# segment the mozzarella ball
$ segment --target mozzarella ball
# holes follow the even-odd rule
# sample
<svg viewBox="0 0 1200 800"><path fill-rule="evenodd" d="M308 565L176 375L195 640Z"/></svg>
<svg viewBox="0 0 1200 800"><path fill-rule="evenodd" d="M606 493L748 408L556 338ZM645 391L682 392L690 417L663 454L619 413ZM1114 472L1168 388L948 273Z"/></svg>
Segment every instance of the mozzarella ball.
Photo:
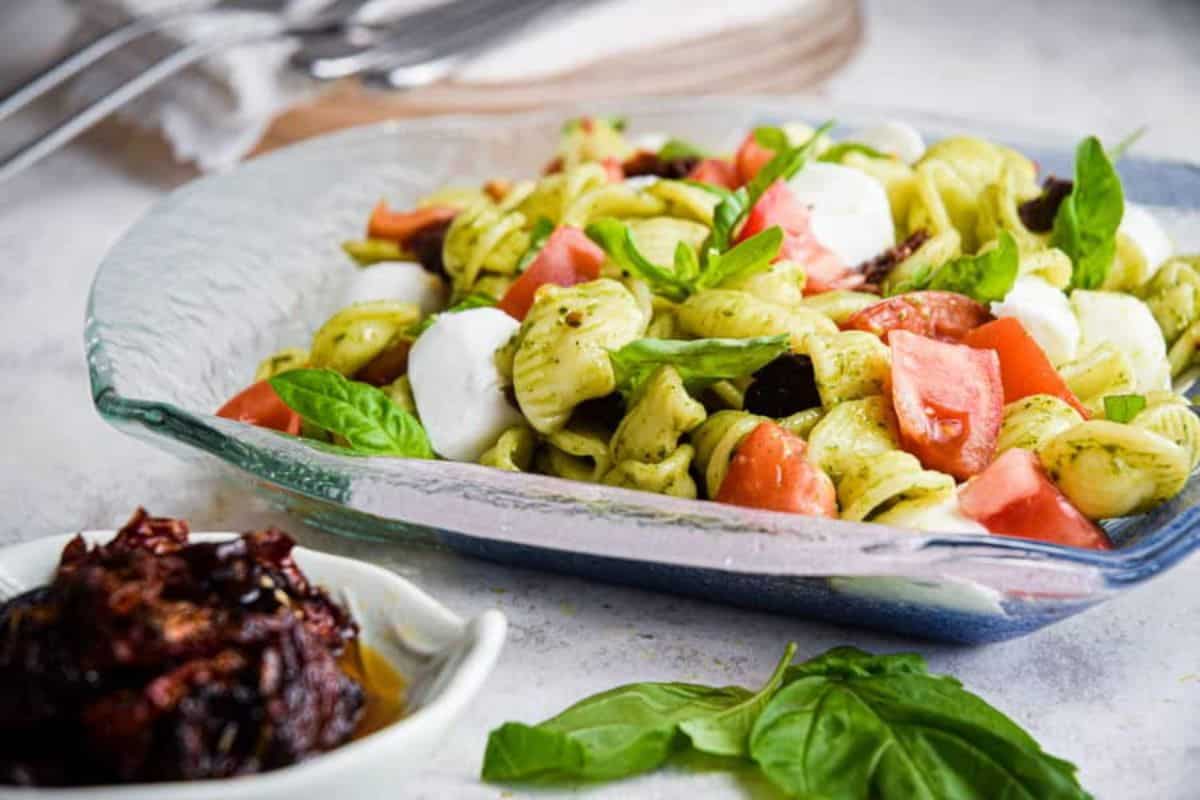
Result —
<svg viewBox="0 0 1200 800"><path fill-rule="evenodd" d="M886 154L894 155L910 165L921 158L926 149L924 140L920 133L909 124L898 121L889 121L880 125L859 132L853 139Z"/></svg>
<svg viewBox="0 0 1200 800"><path fill-rule="evenodd" d="M991 312L995 317L1015 317L1039 345L1053 364L1058 365L1076 359L1079 350L1080 330L1079 323L1065 294L1040 277L1028 275L1018 277L1013 286L1003 300L991 304Z"/></svg>
<svg viewBox="0 0 1200 800"><path fill-rule="evenodd" d="M436 453L444 459L473 462L507 429L522 422L522 416L508 401L505 394L506 383L495 364L494 353L518 331L518 321L496 308L480 308L441 315L413 344L408 361L408 373L418 413Z"/></svg>
<svg viewBox="0 0 1200 800"><path fill-rule="evenodd" d="M891 248L895 244L893 220L886 191L878 181L860 170L831 163L815 162L807 165L789 181L789 186L798 200L812 208L811 231L817 241L836 255L846 266L854 267Z"/></svg>
<svg viewBox="0 0 1200 800"><path fill-rule="evenodd" d="M341 307L361 302L385 300L414 303L420 307L422 313L429 314L441 310L446 303L446 288L443 280L414 262L388 261L357 269L343 290Z"/></svg>
<svg viewBox="0 0 1200 800"><path fill-rule="evenodd" d="M1173 245L1163 226L1157 220L1145 207L1126 202L1123 216L1118 231L1126 235L1139 249L1149 268L1148 277L1153 276L1159 266L1173 254Z"/></svg>
<svg viewBox="0 0 1200 800"><path fill-rule="evenodd" d="M1127 354L1134 371L1136 382L1136 391L1140 393L1171 388L1170 366L1162 333L1150 310L1140 299L1126 293L1103 291L1075 290L1070 297L1070 303L1078 318L1081 332L1080 353L1086 353L1103 343L1108 343Z"/></svg>

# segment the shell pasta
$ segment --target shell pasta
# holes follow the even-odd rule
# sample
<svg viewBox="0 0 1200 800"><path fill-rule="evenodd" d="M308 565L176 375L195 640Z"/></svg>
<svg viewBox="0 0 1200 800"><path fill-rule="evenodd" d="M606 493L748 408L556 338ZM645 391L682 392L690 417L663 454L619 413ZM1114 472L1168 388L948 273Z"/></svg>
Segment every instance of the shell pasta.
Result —
<svg viewBox="0 0 1200 800"><path fill-rule="evenodd" d="M381 202L370 211L366 237L344 243L345 305L313 330L311 342L291 342L246 372L256 382L217 413L362 455L464 460L492 468L754 508L943 532L1018 536L1077 546L1111 547L1099 521L1150 510L1180 493L1200 461L1200 422L1183 392L1200 367L1200 256L1163 251L1170 238L1151 212L1126 198L1113 156L1092 136L1079 142L1071 175L1043 176L1034 160L1004 144L961 135L930 143L903 122L889 122L905 145L892 153L831 127L792 123L743 131L736 151L714 154L675 138L659 149L639 148L626 136L624 120L585 117L568 121L542 175L493 175L485 184L450 187L402 206Z"/></svg>

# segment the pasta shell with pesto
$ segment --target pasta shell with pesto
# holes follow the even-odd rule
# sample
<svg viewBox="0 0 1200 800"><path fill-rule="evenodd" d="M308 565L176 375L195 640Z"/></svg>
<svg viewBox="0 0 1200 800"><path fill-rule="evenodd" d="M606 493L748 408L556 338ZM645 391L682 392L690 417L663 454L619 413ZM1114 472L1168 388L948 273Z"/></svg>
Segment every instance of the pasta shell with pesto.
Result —
<svg viewBox="0 0 1200 800"><path fill-rule="evenodd" d="M628 222L628 227L637 250L650 262L654 264L668 266L673 264L677 245L681 242L697 253L709 234L709 229L704 225L686 220L659 216L642 219L633 219Z"/></svg>
<svg viewBox="0 0 1200 800"><path fill-rule="evenodd" d="M793 351L804 352L806 338L812 334L835 334L838 327L827 317L808 308L788 308L765 301L744 292L724 289L711 289L695 293L677 307L677 317L684 331L696 337L737 338L790 334Z"/></svg>
<svg viewBox="0 0 1200 800"><path fill-rule="evenodd" d="M616 281L602 279L566 288L549 285L540 288L521 328L512 371L514 388L520 408L534 429L548 435L564 427L574 407L585 400L610 394L617 387L609 352L639 337L647 324L642 310L629 291Z"/></svg>
<svg viewBox="0 0 1200 800"><path fill-rule="evenodd" d="M570 199L570 204L565 207L561 219L562 224L583 228L591 222L604 217L626 218L635 217L650 217L662 213L665 209L665 203L658 198L621 183L607 183L592 188Z"/></svg>
<svg viewBox="0 0 1200 800"><path fill-rule="evenodd" d="M877 515L907 502L930 502L933 498L942 499L955 490L955 479L947 474L924 469L915 457L901 450L890 450L847 464L836 483L841 519L868 520Z"/></svg>
<svg viewBox="0 0 1200 800"><path fill-rule="evenodd" d="M1158 392L1147 395L1147 407L1137 414L1128 424L1153 432L1173 442L1182 448L1187 455L1189 472L1195 469L1200 460L1200 420L1185 398L1168 392Z"/></svg>
<svg viewBox="0 0 1200 800"><path fill-rule="evenodd" d="M472 290L481 274L485 272L505 275L515 273L520 259L529 245L530 235L525 229L527 218L519 212L504 212L492 205L481 203L459 213L448 228L443 245L443 265L452 282L456 296L463 296Z"/></svg>
<svg viewBox="0 0 1200 800"><path fill-rule="evenodd" d="M681 181L673 180L658 180L646 189L647 193L658 198L664 202L666 215L700 223L707 228L712 225L714 210L720 199L716 194Z"/></svg>
<svg viewBox="0 0 1200 800"><path fill-rule="evenodd" d="M816 311L830 318L835 324L840 326L856 313L880 302L880 296L870 293L845 290L836 290L804 297L800 304L804 307Z"/></svg>
<svg viewBox="0 0 1200 800"><path fill-rule="evenodd" d="M1189 454L1184 448L1158 434L1136 426L1103 420L1089 420L1060 433L1047 442L1040 453L1042 461L1052 479L1077 508L1091 519L1119 517L1146 511L1177 494L1184 487L1191 469Z"/></svg>
<svg viewBox="0 0 1200 800"><path fill-rule="evenodd" d="M809 337L806 344L822 405L828 409L844 402L881 394L891 373L891 360L888 348L877 335L860 331L844 331L830 336L816 335Z"/></svg>
<svg viewBox="0 0 1200 800"><path fill-rule="evenodd" d="M664 460L676 450L680 437L696 428L705 420L707 413L703 406L689 395L678 372L671 366L661 366L641 386L628 411L618 426L611 440L611 452L614 462L633 461L656 463Z"/></svg>
<svg viewBox="0 0 1200 800"><path fill-rule="evenodd" d="M683 498L691 499L697 497L697 487L689 471L694 452L692 447L686 444L678 447L667 458L655 463L649 463L633 460L619 462L602 479L603 483L615 486L653 492Z"/></svg>
<svg viewBox="0 0 1200 800"><path fill-rule="evenodd" d="M608 432L593 426L581 426L569 427L558 430L546 437L546 444L538 455L538 470L547 474L587 482L599 482L612 465L608 444Z"/></svg>
<svg viewBox="0 0 1200 800"><path fill-rule="evenodd" d="M256 370L254 378L256 382L268 379L288 371L305 367L309 362L310 358L309 351L303 348L293 347L282 349L260 362Z"/></svg>
<svg viewBox="0 0 1200 800"><path fill-rule="evenodd" d="M1103 398L1110 395L1125 394L1137 391L1134 371L1128 355L1111 344L1103 343L1077 359L1060 366L1059 371L1072 393L1091 411L1100 412L1103 408Z"/></svg>
<svg viewBox="0 0 1200 800"><path fill-rule="evenodd" d="M837 483L842 475L864 462L885 452L899 448L899 442L889 400L880 394L858 400L841 403L828 410L824 417L814 426L808 438L810 459L829 475Z"/></svg>
<svg viewBox="0 0 1200 800"><path fill-rule="evenodd" d="M695 450L695 463L698 473L703 479L704 487L709 498L715 497L725 476L737 445L766 418L743 411L723 410L712 415L692 433L691 440Z"/></svg>
<svg viewBox="0 0 1200 800"><path fill-rule="evenodd" d="M523 425L510 428L502 433L495 443L480 456L479 463L482 465L513 472L527 472L532 464L536 438L533 430Z"/></svg>
<svg viewBox="0 0 1200 800"><path fill-rule="evenodd" d="M1082 422L1083 418L1076 409L1058 397L1042 394L1037 394L1006 404L997 444L997 455L1010 449L1017 448L1038 452L1054 436Z"/></svg>
<svg viewBox="0 0 1200 800"><path fill-rule="evenodd" d="M314 335L310 352L310 365L315 368L331 369L346 376L352 376L401 338L421 318L420 310L416 304L389 301L372 301L352 305L337 312Z"/></svg>
<svg viewBox="0 0 1200 800"><path fill-rule="evenodd" d="M807 277L803 266L794 261L780 261L773 264L766 270L736 280L722 283L721 288L741 291L766 302L790 308L803 307L807 309L803 292Z"/></svg>

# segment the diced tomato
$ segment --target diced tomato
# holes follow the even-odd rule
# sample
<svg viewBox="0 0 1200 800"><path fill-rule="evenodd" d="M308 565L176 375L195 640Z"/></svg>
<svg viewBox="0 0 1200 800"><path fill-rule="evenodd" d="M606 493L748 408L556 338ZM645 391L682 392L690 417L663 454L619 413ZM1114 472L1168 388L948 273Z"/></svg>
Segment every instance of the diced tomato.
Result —
<svg viewBox="0 0 1200 800"><path fill-rule="evenodd" d="M987 308L974 300L958 293L942 291L921 291L894 296L854 313L842 325L843 330L860 330L876 334L887 341L892 331L902 330L946 342L960 342L968 332L990 321L992 317Z"/></svg>
<svg viewBox="0 0 1200 800"><path fill-rule="evenodd" d="M749 182L776 155L775 151L765 147L756 140L752 130L742 142L735 156L736 170L741 183Z"/></svg>
<svg viewBox="0 0 1200 800"><path fill-rule="evenodd" d="M623 181L625 176L621 161L615 157L610 156L603 159L601 162L610 183Z"/></svg>
<svg viewBox="0 0 1200 800"><path fill-rule="evenodd" d="M267 381L263 380L255 383L232 398L217 411L218 416L295 435L299 433L301 425L301 417L285 405Z"/></svg>
<svg viewBox="0 0 1200 800"><path fill-rule="evenodd" d="M764 421L748 434L738 446L716 496L715 501L747 507L790 512L814 516L837 517L836 493L831 479L806 457L807 445L803 440L771 421Z"/></svg>
<svg viewBox="0 0 1200 800"><path fill-rule="evenodd" d="M386 202L380 201L373 210L368 225L368 237L373 238L392 240L404 246L410 237L427 226L452 219L457 213L457 209L443 206L430 206L406 212L398 212L390 210Z"/></svg>
<svg viewBox="0 0 1200 800"><path fill-rule="evenodd" d="M533 303L536 290L544 284L571 286L597 279L600 275L600 269L605 259L605 253L580 230L569 226L560 226L548 238L542 249L521 275L510 287L496 306L518 320L523 320Z"/></svg>
<svg viewBox="0 0 1200 800"><path fill-rule="evenodd" d="M959 479L965 479L982 471L994 457L1003 411L1003 387L996 352L941 342L902 330L893 330L889 338L892 359L891 390L902 446L917 457L925 467L948 473Z"/></svg>
<svg viewBox="0 0 1200 800"><path fill-rule="evenodd" d="M738 188L740 182L735 168L729 161L722 159L708 158L700 161L687 176L689 180L695 181L732 190Z"/></svg>
<svg viewBox="0 0 1200 800"><path fill-rule="evenodd" d="M959 497L960 510L995 534L1033 539L1071 546L1105 550L1112 548L1103 530L1085 517L1051 481L1034 453L1019 448L1006 451L985 470L962 488Z"/></svg>
<svg viewBox="0 0 1200 800"><path fill-rule="evenodd" d="M801 264L805 268L806 279L804 294L810 295L837 289L852 289L862 284L865 278L862 274L849 270L836 255L827 249L816 239L811 230L811 214L807 207L798 202L784 181L778 179L760 197L751 210L737 238L739 242L777 225L783 229L784 238L777 261L787 260Z"/></svg>
<svg viewBox="0 0 1200 800"><path fill-rule="evenodd" d="M1006 404L1031 395L1043 394L1056 396L1073 406L1086 419L1092 415L1069 388L1036 341L1017 318L1001 318L969 331L962 342L970 347L995 350L999 357Z"/></svg>

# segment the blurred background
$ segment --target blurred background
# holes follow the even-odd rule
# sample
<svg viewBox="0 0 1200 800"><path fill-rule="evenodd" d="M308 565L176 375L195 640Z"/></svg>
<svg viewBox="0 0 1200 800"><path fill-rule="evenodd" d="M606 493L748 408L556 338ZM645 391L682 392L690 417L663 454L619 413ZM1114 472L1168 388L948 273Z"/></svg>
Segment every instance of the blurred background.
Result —
<svg viewBox="0 0 1200 800"><path fill-rule="evenodd" d="M1192 159L1200 100L1200 3L1189 0L1062 0L855 2L848 0L761 0L753 4L690 0L226 0L214 12L177 14L161 30L141 37L110 53L31 107L0 123L0 146L8 151L170 57L206 47L208 56L123 106L119 114L98 126L71 152L159 182L175 183L200 170L226 169L243 157L337 128L389 118L449 112L502 111L601 99L666 94L818 93L842 103L933 112L1117 138L1144 124L1150 126L1141 151ZM180 0L10 0L0 5L0 87L12 88L48 64L132 20L180 8ZM289 24L300 37L279 36Z"/></svg>

